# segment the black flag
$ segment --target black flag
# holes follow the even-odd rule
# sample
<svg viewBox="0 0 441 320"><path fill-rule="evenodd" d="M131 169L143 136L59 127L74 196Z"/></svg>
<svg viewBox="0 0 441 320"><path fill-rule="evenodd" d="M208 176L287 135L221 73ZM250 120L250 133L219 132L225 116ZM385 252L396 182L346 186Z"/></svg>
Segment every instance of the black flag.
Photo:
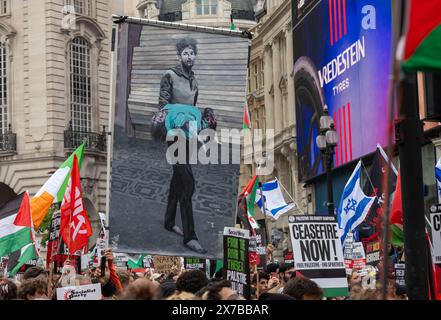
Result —
<svg viewBox="0 0 441 320"><path fill-rule="evenodd" d="M237 213L237 217L239 221L242 225L244 229L249 230L252 234L252 228L250 223L248 219L247 203L247 199L244 193L239 194L238 202Z"/></svg>
<svg viewBox="0 0 441 320"><path fill-rule="evenodd" d="M381 233L383 229L383 216L385 212L386 188L387 169L388 163L387 156L381 147L377 147L372 167L363 189L367 196L375 196L376 198L363 222L359 227L359 237L365 246L369 243L381 241ZM392 188L388 191L391 193L395 190L396 179L397 179L396 171L392 163L391 175L390 173L391 184Z"/></svg>

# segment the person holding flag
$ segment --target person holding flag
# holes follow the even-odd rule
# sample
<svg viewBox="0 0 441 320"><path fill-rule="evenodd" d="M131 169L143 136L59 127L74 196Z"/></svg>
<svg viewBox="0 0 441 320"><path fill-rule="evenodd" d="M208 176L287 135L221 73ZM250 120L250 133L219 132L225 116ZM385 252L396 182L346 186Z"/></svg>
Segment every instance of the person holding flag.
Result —
<svg viewBox="0 0 441 320"><path fill-rule="evenodd" d="M376 197L369 197L365 195L360 185L361 167L361 160L360 160L345 186L337 212L337 217L341 241L343 246L349 232L353 232L358 225L363 222Z"/></svg>

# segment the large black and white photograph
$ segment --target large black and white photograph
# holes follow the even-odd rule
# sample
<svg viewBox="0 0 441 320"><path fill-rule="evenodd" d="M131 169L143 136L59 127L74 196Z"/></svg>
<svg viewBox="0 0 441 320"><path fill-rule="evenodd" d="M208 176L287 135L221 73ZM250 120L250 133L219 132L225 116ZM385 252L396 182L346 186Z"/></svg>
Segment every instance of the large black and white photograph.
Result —
<svg viewBox="0 0 441 320"><path fill-rule="evenodd" d="M236 217L236 206L240 169L240 162L234 162L235 155L240 149L240 141L226 142L220 139L222 130L243 129L243 116L246 94L249 39L238 32L171 25L159 25L127 23L120 25L118 35L118 62L115 115L109 222L111 243L118 252L141 253L195 257L218 258L222 257L222 235L225 226L234 226ZM201 154L216 160L207 164L200 159ZM204 136L201 132L212 133Z"/></svg>

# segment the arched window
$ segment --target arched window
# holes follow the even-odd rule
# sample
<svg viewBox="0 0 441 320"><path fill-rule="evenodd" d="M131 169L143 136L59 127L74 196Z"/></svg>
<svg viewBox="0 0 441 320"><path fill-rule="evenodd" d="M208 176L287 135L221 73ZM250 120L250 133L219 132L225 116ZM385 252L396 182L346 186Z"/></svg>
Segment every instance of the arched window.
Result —
<svg viewBox="0 0 441 320"><path fill-rule="evenodd" d="M0 45L0 134L5 134L7 130L8 122L8 113L7 96L8 92L7 87L7 62L6 45L2 42Z"/></svg>
<svg viewBox="0 0 441 320"><path fill-rule="evenodd" d="M72 129L75 131L90 132L92 128L92 104L91 81L91 51L88 43L84 38L78 37L73 39L70 45L70 59L69 63L70 69L70 106Z"/></svg>

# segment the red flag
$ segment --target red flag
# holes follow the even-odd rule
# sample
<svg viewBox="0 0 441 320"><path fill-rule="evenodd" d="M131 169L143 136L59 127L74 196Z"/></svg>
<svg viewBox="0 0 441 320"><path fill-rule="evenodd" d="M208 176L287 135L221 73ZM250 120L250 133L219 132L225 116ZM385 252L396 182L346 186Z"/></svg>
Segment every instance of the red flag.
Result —
<svg viewBox="0 0 441 320"><path fill-rule="evenodd" d="M92 234L92 228L83 204L82 197L81 184L77 158L75 154L71 174L61 207L61 212L60 233L64 242L67 245L70 255L87 245L88 239Z"/></svg>

